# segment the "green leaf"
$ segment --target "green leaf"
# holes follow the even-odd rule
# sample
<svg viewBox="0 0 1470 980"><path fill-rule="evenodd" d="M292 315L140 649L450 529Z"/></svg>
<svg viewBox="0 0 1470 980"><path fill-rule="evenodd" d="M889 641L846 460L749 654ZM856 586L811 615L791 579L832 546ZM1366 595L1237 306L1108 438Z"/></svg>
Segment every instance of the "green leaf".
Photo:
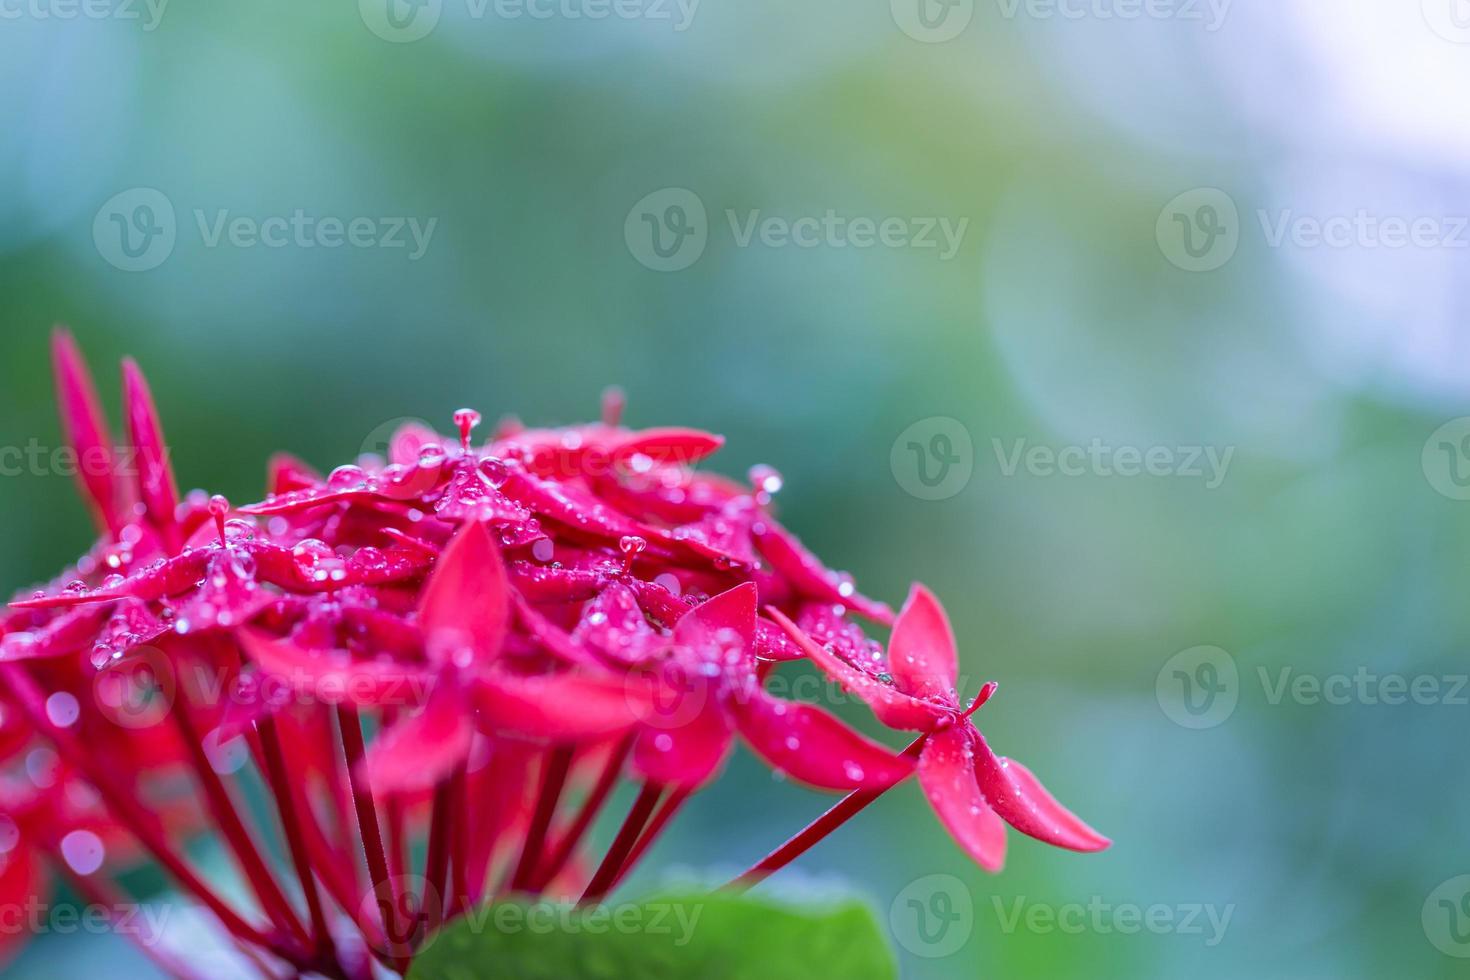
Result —
<svg viewBox="0 0 1470 980"><path fill-rule="evenodd" d="M704 980L781 980L792 977L826 977L843 980L893 980L897 975L895 960L870 909L856 901L814 909L798 908L755 898L715 894L660 897L641 902L581 909L549 903L506 902L479 908L436 935L415 960L409 980L621 980L632 977L654 980L694 977Z"/></svg>

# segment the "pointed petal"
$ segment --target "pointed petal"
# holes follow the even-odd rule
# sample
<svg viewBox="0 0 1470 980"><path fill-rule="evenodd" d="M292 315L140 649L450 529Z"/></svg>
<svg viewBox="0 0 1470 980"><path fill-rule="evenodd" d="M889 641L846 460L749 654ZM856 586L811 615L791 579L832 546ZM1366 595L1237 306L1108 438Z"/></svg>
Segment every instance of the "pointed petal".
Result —
<svg viewBox="0 0 1470 980"><path fill-rule="evenodd" d="M279 495L307 489L319 485L323 482L323 477L307 463L288 453L278 452L269 459L267 470L267 489L270 494Z"/></svg>
<svg viewBox="0 0 1470 980"><path fill-rule="evenodd" d="M614 462L623 462L636 455L645 456L662 465L690 465L712 454L722 447L725 439L721 436L695 429L678 427L662 427L636 431L614 443L610 450Z"/></svg>
<svg viewBox="0 0 1470 980"><path fill-rule="evenodd" d="M978 731L974 731L975 767L977 782L987 801L1006 822L1023 833L1059 847L1077 851L1090 852L1103 850L1111 844L1110 840L1096 831L1056 801L1028 769L1016 761L996 756Z"/></svg>
<svg viewBox="0 0 1470 980"><path fill-rule="evenodd" d="M540 479L523 470L512 468L502 490L506 495L543 518L550 519L579 531L615 540L628 535L640 534L643 530L640 525L600 501L589 492L577 488L573 484Z"/></svg>
<svg viewBox="0 0 1470 980"><path fill-rule="evenodd" d="M116 461L105 417L102 412L91 375L71 334L63 328L57 328L52 337L53 368L62 424L66 439L77 454L77 477L83 496L102 532L116 532L125 522L116 479Z"/></svg>
<svg viewBox="0 0 1470 980"><path fill-rule="evenodd" d="M694 684L683 683L669 711L661 714L656 724L647 724L640 730L631 761L634 769L650 782L692 789L703 785L717 773L733 746L733 733L730 721L709 685L692 678Z"/></svg>
<svg viewBox="0 0 1470 980"><path fill-rule="evenodd" d="M773 520L767 518L757 523L754 529L758 548L774 569L787 579L795 590L810 597L845 606L878 623L889 624L894 620L892 610L885 604L862 596L830 570L790 532Z"/></svg>
<svg viewBox="0 0 1470 980"><path fill-rule="evenodd" d="M385 660L358 660L341 653L310 651L289 640L276 639L254 629L244 629L238 633L245 652L263 672L286 682L290 689L329 704L350 703L360 706L391 705L402 706L415 703L432 684L433 676L426 668Z"/></svg>
<svg viewBox="0 0 1470 980"><path fill-rule="evenodd" d="M917 700L872 676L848 664L813 641L778 610L770 607L767 612L810 659L834 680L869 704L880 721L889 727L927 732L950 713L938 706Z"/></svg>
<svg viewBox="0 0 1470 980"><path fill-rule="evenodd" d="M151 392L141 371L132 359L125 359L122 365L124 400L129 435L136 458L139 498L144 505L151 521L160 531L170 552L176 552L181 542L176 522L176 509L179 497L168 448Z"/></svg>
<svg viewBox="0 0 1470 980"><path fill-rule="evenodd" d="M607 586L597 597L587 604L571 637L573 642L580 645L591 645L613 659L625 664L639 663L666 641L649 624L633 592L626 584L615 582Z"/></svg>
<svg viewBox="0 0 1470 980"><path fill-rule="evenodd" d="M198 549L146 567L114 588L102 589L86 592L65 592L36 599L21 600L9 604L15 608L46 609L109 601L130 597L149 601L180 594L195 588L204 576L212 551L208 549Z"/></svg>
<svg viewBox="0 0 1470 980"><path fill-rule="evenodd" d="M800 660L805 655L801 648L792 642L781 627L767 619L762 618L757 621L755 651L758 658L768 661L785 662Z"/></svg>
<svg viewBox="0 0 1470 980"><path fill-rule="evenodd" d="M804 783L821 788L842 791L857 789L879 790L888 788L913 772L913 762L856 733L829 714L813 706L782 700L756 688L746 697L739 698L733 707L737 728L753 750L775 768Z"/></svg>
<svg viewBox="0 0 1470 980"><path fill-rule="evenodd" d="M7 633L0 642L0 658L6 661L49 658L77 653L93 642L107 619L110 610L104 605L88 605L69 610L35 631L15 631Z"/></svg>
<svg viewBox="0 0 1470 980"><path fill-rule="evenodd" d="M602 677L581 673L529 676L519 676L490 670L476 680L475 701L481 712L481 722L491 731L523 737L559 741L574 741L603 736L628 729L647 713L640 690L611 675Z"/></svg>
<svg viewBox="0 0 1470 980"><path fill-rule="evenodd" d="M682 646L696 648L714 643L722 647L729 645L722 638L733 636L741 645L747 657L754 656L758 597L754 583L746 582L717 595L690 609L679 620L674 629L675 641Z"/></svg>
<svg viewBox="0 0 1470 980"><path fill-rule="evenodd" d="M958 844L985 870L996 874L1003 868L1006 850L1006 831L1004 823L987 802L975 780L974 753L967 727L956 725L934 733L926 741L919 760L919 779L925 795L941 821Z"/></svg>
<svg viewBox="0 0 1470 980"><path fill-rule="evenodd" d="M931 592L921 584L915 583L894 625L888 649L889 668L899 689L916 696L952 701L956 699L958 660L955 639L945 610Z"/></svg>
<svg viewBox="0 0 1470 980"><path fill-rule="evenodd" d="M507 574L498 549L485 525L477 521L465 524L438 559L421 598L419 615L430 659L452 660L467 650L472 662L482 666L491 663L499 656L507 630L510 608Z"/></svg>
<svg viewBox="0 0 1470 980"><path fill-rule="evenodd" d="M369 748L365 761L373 791L384 793L409 792L431 788L448 775L468 757L474 732L473 721L460 688L452 677L440 676L421 711L401 720L379 736Z"/></svg>

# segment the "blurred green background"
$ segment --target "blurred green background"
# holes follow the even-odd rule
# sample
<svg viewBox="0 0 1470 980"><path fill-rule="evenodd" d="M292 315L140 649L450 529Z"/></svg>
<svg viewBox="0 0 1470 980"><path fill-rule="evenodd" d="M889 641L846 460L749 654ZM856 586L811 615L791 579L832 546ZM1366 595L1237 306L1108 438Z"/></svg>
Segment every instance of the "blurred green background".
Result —
<svg viewBox="0 0 1470 980"><path fill-rule="evenodd" d="M73 327L116 410L116 359L131 353L151 375L182 482L245 501L260 495L267 454L287 448L326 468L382 443L384 424L410 416L440 423L461 403L543 424L591 418L605 384L627 389L630 423L704 426L730 439L713 467L735 475L762 461L782 471L785 520L868 592L897 603L913 578L932 586L955 615L969 694L992 678L1002 691L978 717L989 737L1118 843L1103 855L1075 856L1014 836L1006 872L986 877L948 841L912 785L898 790L767 887L792 894L858 891L893 932L906 977L1463 977L1470 930L1470 797L1463 790L1467 605L1470 341L1466 334L1469 33L1445 3L1115 0L622 1L455 0L156 5L27 0L0 9L0 329L0 446L58 446L45 343L53 322ZM749 864L826 805L740 755L727 778L693 802L635 887L656 887L661 869L714 878ZM7 589L49 577L90 540L69 480L45 465L8 466L0 485ZM153 975L119 940L48 935L6 974L52 978L98 967ZM1389 677L1434 679L1438 693L1394 705Z"/></svg>

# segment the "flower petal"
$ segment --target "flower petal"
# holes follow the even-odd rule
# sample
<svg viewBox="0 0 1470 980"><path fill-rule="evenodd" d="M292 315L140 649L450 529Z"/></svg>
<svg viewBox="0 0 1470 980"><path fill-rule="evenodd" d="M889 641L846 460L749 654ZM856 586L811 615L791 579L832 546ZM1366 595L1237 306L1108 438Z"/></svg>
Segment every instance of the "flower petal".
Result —
<svg viewBox="0 0 1470 980"><path fill-rule="evenodd" d="M955 639L947 616L942 606L930 591L921 584L915 583L894 625L888 648L888 665L898 688L917 697L934 698L954 702L957 697L955 686L957 681L958 661Z"/></svg>
<svg viewBox="0 0 1470 980"><path fill-rule="evenodd" d="M586 605L571 638L577 645L589 645L601 651L610 658L625 664L638 664L665 642L649 623L632 590L622 582L613 582Z"/></svg>
<svg viewBox="0 0 1470 980"><path fill-rule="evenodd" d="M292 690L328 704L350 703L362 706L385 705L405 705L416 703L432 683L433 676L426 668L384 660L358 660L341 653L310 651L289 640L273 638L254 629L240 630L239 637L247 655L262 671L286 683Z"/></svg>
<svg viewBox="0 0 1470 980"><path fill-rule="evenodd" d="M656 723L645 725L640 731L633 750L632 765L649 782L691 789L699 787L715 776L734 745L730 720L716 697L712 686L702 678L689 678L693 683L681 683L674 701L661 712Z"/></svg>
<svg viewBox="0 0 1470 980"><path fill-rule="evenodd" d="M1103 850L1111 844L1110 840L1096 831L1056 801L1028 769L1016 761L996 756L979 732L973 734L976 778L981 792L1000 816L1013 827L1023 833L1059 847L1077 851L1090 852Z"/></svg>
<svg viewBox="0 0 1470 980"><path fill-rule="evenodd" d="M168 448L152 395L145 378L135 362L130 358L124 360L122 367L125 412L132 448L136 455L138 498L144 505L149 519L160 532L170 553L176 553L182 542L176 520L176 510L179 497Z"/></svg>
<svg viewBox="0 0 1470 980"><path fill-rule="evenodd" d="M489 670L475 680L474 698L481 713L481 723L491 731L523 737L561 741L575 741L607 735L628 729L647 713L640 688L611 675L603 677L582 673L522 676Z"/></svg>
<svg viewBox="0 0 1470 980"><path fill-rule="evenodd" d="M465 524L438 559L420 600L419 615L429 657L441 661L458 659L466 651L474 664L485 665L499 657L507 629L510 612L509 589L506 571L497 547L484 523L474 521Z"/></svg>
<svg viewBox="0 0 1470 980"><path fill-rule="evenodd" d="M778 610L768 607L768 613L817 666L844 687L864 700L882 723L892 728L920 731L928 731L950 714L941 707L918 700L843 661L812 640Z"/></svg>
<svg viewBox="0 0 1470 980"><path fill-rule="evenodd" d="M958 844L985 870L996 874L1003 868L1006 850L1006 826L980 792L975 776L974 757L968 726L956 725L931 734L925 742L919 761L919 781L927 798L940 820Z"/></svg>
<svg viewBox="0 0 1470 980"><path fill-rule="evenodd" d="M452 773L468 756L474 732L473 719L459 686L452 676L441 675L434 686L422 711L399 721L379 736L369 748L365 761L374 792L411 792L430 788Z"/></svg>
<svg viewBox="0 0 1470 980"><path fill-rule="evenodd" d="M683 466L692 464L711 455L723 446L725 440L722 436L690 428L676 427L640 429L615 442L609 449L614 462L622 462L636 455L646 456L658 464Z"/></svg>
<svg viewBox="0 0 1470 980"><path fill-rule="evenodd" d="M884 790L913 772L913 762L856 733L828 713L810 705L782 700L756 688L748 696L737 699L733 705L737 728L753 750L775 768L802 782L820 788L843 791L857 789Z"/></svg>
<svg viewBox="0 0 1470 980"><path fill-rule="evenodd" d="M125 522L116 477L116 462L107 424L88 368L70 332L59 326L52 335L52 360L62 425L66 439L77 455L77 478L85 500L101 530L115 533Z"/></svg>
<svg viewBox="0 0 1470 980"><path fill-rule="evenodd" d="M714 644L722 648L729 645L721 640L732 635L739 641L746 656L754 656L758 598L755 583L746 582L717 595L690 609L678 620L674 630L675 641L679 645L692 648L704 648Z"/></svg>

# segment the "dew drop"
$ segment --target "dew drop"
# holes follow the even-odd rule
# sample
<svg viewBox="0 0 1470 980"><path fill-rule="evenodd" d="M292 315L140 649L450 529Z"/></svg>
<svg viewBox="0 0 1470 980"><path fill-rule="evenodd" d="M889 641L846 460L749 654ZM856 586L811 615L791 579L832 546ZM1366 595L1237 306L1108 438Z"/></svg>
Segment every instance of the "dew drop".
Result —
<svg viewBox="0 0 1470 980"><path fill-rule="evenodd" d="M49 720L55 725L63 728L68 727L75 723L80 713L80 706L76 697L69 692L59 691L50 695L45 702L46 712Z"/></svg>
<svg viewBox="0 0 1470 980"><path fill-rule="evenodd" d="M95 872L102 866L105 856L105 850L102 840L94 833L84 830L77 830L69 833L63 837L60 846L63 857L69 867L78 874L86 876Z"/></svg>

